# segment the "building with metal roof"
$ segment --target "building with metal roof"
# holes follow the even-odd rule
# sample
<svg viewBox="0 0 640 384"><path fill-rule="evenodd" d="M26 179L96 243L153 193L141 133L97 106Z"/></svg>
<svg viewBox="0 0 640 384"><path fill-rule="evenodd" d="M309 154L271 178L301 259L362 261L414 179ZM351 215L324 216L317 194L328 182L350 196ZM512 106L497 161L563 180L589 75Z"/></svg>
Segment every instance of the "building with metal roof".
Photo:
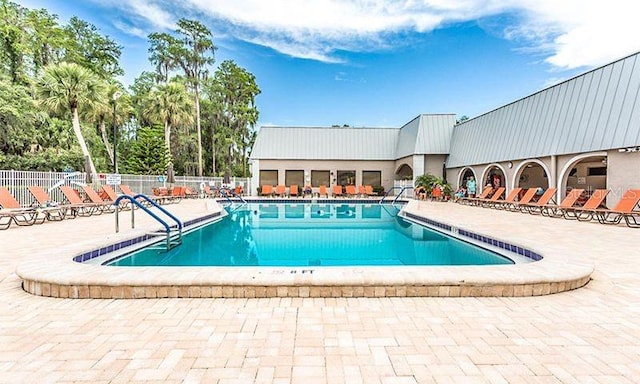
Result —
<svg viewBox="0 0 640 384"><path fill-rule="evenodd" d="M399 128L305 127L262 127L259 133L251 155L253 185L297 183L301 185L372 184L390 188L398 179L413 179L425 173L443 176L455 187L462 186L473 176L479 183L506 187L508 192L514 188L540 187L557 189L557 202L572 188L586 189L586 198L594 189L609 189L608 206L615 204L625 190L640 187L640 53L636 53L525 97L457 125L454 114L421 114Z"/></svg>

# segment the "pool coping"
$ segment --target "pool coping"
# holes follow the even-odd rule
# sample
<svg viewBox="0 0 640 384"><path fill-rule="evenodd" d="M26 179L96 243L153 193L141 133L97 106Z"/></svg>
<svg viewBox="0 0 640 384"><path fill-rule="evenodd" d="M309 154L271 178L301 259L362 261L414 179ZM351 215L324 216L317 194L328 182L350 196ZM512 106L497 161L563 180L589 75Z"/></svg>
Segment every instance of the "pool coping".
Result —
<svg viewBox="0 0 640 384"><path fill-rule="evenodd" d="M546 254L544 248L540 250L534 240L514 244L484 235L481 231L461 229L479 237L478 241L503 242L542 256L542 260L524 264L480 266L321 267L109 267L76 262L74 258L93 252L97 246L73 251L65 250L55 255L46 254L38 255L18 266L16 273L23 281L23 289L35 295L66 298L110 298L114 299L176 297L205 298L310 297L394 297L417 296L452 297L471 296L536 296L572 290L587 284L594 269L590 264L579 263L556 254ZM98 249L121 244L144 235L148 230L96 240ZM418 221L427 221L445 226L452 224L429 219L418 207L418 202L411 201L403 207L403 212ZM212 203L209 213L191 219L200 220L205 216L210 219L220 214L222 206ZM335 199L331 203L352 201ZM281 199L269 199L274 203ZM459 232L461 228L453 227Z"/></svg>

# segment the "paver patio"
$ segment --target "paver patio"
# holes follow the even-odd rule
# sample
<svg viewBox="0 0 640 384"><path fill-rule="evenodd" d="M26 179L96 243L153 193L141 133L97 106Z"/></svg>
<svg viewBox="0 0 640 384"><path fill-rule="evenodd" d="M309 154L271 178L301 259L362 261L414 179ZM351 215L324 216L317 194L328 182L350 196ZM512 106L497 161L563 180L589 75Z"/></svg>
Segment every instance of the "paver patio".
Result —
<svg viewBox="0 0 640 384"><path fill-rule="evenodd" d="M640 231L623 227L609 227L445 203L422 203L421 208L431 217L499 237L514 239L532 237L584 256L584 261L595 266L592 282L580 289L554 295L514 298L340 298L74 300L39 297L23 292L14 270L37 249L50 249L53 255L70 244L113 235L113 214L0 231L0 382L98 382L315 383L632 383L640 379L640 271L637 261ZM204 201L184 201L168 208L182 217L191 217L204 210ZM139 216L139 227L152 224Z"/></svg>

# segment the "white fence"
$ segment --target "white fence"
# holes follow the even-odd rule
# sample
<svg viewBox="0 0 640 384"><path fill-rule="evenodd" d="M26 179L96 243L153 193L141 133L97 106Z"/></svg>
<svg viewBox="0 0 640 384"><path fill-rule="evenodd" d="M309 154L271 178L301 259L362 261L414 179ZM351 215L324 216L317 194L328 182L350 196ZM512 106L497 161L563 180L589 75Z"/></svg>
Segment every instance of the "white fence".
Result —
<svg viewBox="0 0 640 384"><path fill-rule="evenodd" d="M394 180L394 185L395 189L394 190L393 195L397 195L401 190L401 188L405 187L409 187L401 193L402 198L413 198L414 196L413 181L411 180Z"/></svg>
<svg viewBox="0 0 640 384"><path fill-rule="evenodd" d="M67 173L63 172L44 172L30 171L0 170L0 187L6 187L22 206L30 206L35 200L28 190L28 186L40 186L47 190L53 201L62 202L64 197L58 187L62 185L78 186L87 184L86 173L82 172ZM121 184L129 185L133 191L139 193L152 194L153 187L169 187L164 175L123 175L121 177ZM206 183L212 186L222 186L224 178L218 177L175 176L175 182L172 186L187 186L198 192L202 182ZM251 191L250 178L230 178L230 187L242 186L245 194ZM97 179L89 183L96 188L107 183L107 174L99 174Z"/></svg>

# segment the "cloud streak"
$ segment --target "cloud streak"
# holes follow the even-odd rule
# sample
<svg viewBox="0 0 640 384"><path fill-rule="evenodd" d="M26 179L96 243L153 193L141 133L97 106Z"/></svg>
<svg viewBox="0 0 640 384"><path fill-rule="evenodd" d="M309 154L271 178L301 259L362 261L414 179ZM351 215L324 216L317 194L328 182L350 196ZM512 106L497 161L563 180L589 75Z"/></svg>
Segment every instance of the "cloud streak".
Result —
<svg viewBox="0 0 640 384"><path fill-rule="evenodd" d="M231 35L238 39L265 46L289 56L333 63L342 62L339 51L363 52L389 49L401 43L400 36L407 33L425 33L457 23L473 21L500 15L508 15L505 24L500 26L502 37L512 41L523 49L539 52L550 65L562 69L571 69L586 66L596 66L639 50L640 40L635 38L640 32L640 24L633 20L635 8L634 2L626 0L610 0L605 3L598 0L478 0L406 0L402 1L366 0L185 0L180 4L163 0L131 0L124 4L118 1L111 4L129 13L132 19L126 24L133 33L149 28L129 24L142 19L146 24L158 29L172 29L179 17L196 17L206 22L218 34Z"/></svg>

